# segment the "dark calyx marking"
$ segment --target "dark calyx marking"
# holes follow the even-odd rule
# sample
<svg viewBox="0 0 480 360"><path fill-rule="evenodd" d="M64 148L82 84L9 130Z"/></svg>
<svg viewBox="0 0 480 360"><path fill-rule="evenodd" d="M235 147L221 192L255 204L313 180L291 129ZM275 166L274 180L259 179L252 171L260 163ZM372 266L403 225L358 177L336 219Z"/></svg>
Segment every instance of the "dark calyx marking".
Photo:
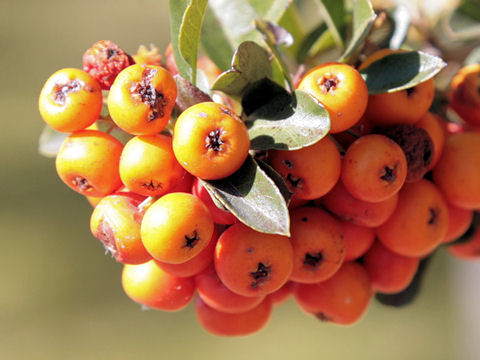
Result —
<svg viewBox="0 0 480 360"><path fill-rule="evenodd" d="M222 138L223 132L224 134L223 128L219 128L221 129L217 129L210 131L205 140L207 149L210 149L216 152L219 152L223 150L222 145L224 145L224 142Z"/></svg>
<svg viewBox="0 0 480 360"><path fill-rule="evenodd" d="M56 104L60 105L64 105L66 100L67 95L71 93L80 91L82 88L84 84L80 80L76 79L68 81L66 84L56 84L55 87L53 95L53 99Z"/></svg>
<svg viewBox="0 0 480 360"><path fill-rule="evenodd" d="M302 188L302 178L296 176L289 173L286 178L286 180L289 185L294 188Z"/></svg>
<svg viewBox="0 0 480 360"><path fill-rule="evenodd" d="M321 252L316 252L318 253L306 253L303 262L303 264L308 267L317 267L322 261L323 260L323 256Z"/></svg>
<svg viewBox="0 0 480 360"><path fill-rule="evenodd" d="M153 180L149 180L151 181L147 183L142 183L142 185L141 186L147 190L151 191L155 191L162 188L162 183L158 182L154 182Z"/></svg>
<svg viewBox="0 0 480 360"><path fill-rule="evenodd" d="M185 242L183 246L182 247L194 248L200 239L200 238L197 231L195 230L194 229L193 233L184 236L185 238Z"/></svg>
<svg viewBox="0 0 480 360"><path fill-rule="evenodd" d="M322 77L319 83L320 90L325 94L329 92L331 92L335 91L339 84L339 80L336 76L332 75L327 75L323 77Z"/></svg>
<svg viewBox="0 0 480 360"><path fill-rule="evenodd" d="M78 176L72 180L72 185L77 189L80 191L87 192L93 190L93 189L92 185L89 184L86 178Z"/></svg>
<svg viewBox="0 0 480 360"><path fill-rule="evenodd" d="M139 98L139 100L151 108L148 117L149 122L154 120L165 115L164 108L169 101L163 97L165 96L157 90L153 85L152 80L159 70L146 67L143 72L141 81L135 84L135 85L131 90L133 96Z"/></svg>
<svg viewBox="0 0 480 360"><path fill-rule="evenodd" d="M116 244L114 232L108 222L103 218L98 227L97 238L101 241L104 246L106 253L109 253L118 260L117 257L119 255L118 250Z"/></svg>
<svg viewBox="0 0 480 360"><path fill-rule="evenodd" d="M113 57L115 57L119 54L117 49L108 47L106 50L107 59L109 60Z"/></svg>
<svg viewBox="0 0 480 360"><path fill-rule="evenodd" d="M409 88L405 90L407 95L407 97L409 97L416 92L416 87L411 87L413 88Z"/></svg>
<svg viewBox="0 0 480 360"><path fill-rule="evenodd" d="M308 218L306 217L302 217L301 220L303 222L307 222L308 220Z"/></svg>
<svg viewBox="0 0 480 360"><path fill-rule="evenodd" d="M319 313L315 313L316 318L323 322L328 322L332 321L332 318L328 316L325 313L321 312L317 312Z"/></svg>
<svg viewBox="0 0 480 360"><path fill-rule="evenodd" d="M382 170L382 175L379 177L383 180L390 183L394 182L396 179L396 166L395 166L392 168L388 166L385 166Z"/></svg>
<svg viewBox="0 0 480 360"><path fill-rule="evenodd" d="M253 272L250 272L250 275L253 279L251 286L254 288L256 288L262 284L270 279L271 269L271 267L263 264L264 263L258 263L257 270Z"/></svg>
<svg viewBox="0 0 480 360"><path fill-rule="evenodd" d="M437 208L429 208L429 214L430 214L428 222L429 225L437 225L438 217L440 213L440 210Z"/></svg>
<svg viewBox="0 0 480 360"><path fill-rule="evenodd" d="M284 161L283 159L283 164L290 169L294 168L294 165L290 160L286 159Z"/></svg>

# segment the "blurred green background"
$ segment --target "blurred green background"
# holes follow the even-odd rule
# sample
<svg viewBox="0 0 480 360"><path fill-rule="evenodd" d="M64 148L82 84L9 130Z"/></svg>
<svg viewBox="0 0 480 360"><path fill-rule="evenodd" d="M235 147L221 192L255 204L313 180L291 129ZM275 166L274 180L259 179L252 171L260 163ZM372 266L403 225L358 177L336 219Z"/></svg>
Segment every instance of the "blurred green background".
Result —
<svg viewBox="0 0 480 360"><path fill-rule="evenodd" d="M0 262L0 359L185 359L297 359L302 357L344 359L441 359L480 358L471 345L476 342L480 320L476 305L479 270L476 264L459 265L441 251L431 264L422 293L416 303L403 309L391 309L373 303L365 319L353 327L342 327L321 323L303 314L292 301L276 309L267 328L259 334L242 338L218 338L204 332L197 323L192 305L180 313L143 311L123 294L120 283L121 266L105 255L101 244L91 236L89 229L90 204L63 185L56 175L53 161L37 154L37 139L44 125L37 111L37 98L44 81L55 71L64 67L80 67L82 53L97 40L110 39L132 54L140 44L156 44L163 52L169 39L168 7L166 0L140 0L124 1L104 0L62 1L58 0L28 1L2 0L0 6L0 66L2 83L0 101L2 132L0 159L1 163L0 218L1 239Z"/></svg>

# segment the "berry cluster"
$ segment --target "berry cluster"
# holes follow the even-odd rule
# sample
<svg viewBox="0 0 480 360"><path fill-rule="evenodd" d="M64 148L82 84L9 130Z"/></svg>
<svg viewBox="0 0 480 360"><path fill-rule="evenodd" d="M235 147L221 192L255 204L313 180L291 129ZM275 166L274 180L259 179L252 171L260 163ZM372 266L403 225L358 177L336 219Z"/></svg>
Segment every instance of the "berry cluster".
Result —
<svg viewBox="0 0 480 360"><path fill-rule="evenodd" d="M480 135L478 128L480 110L478 89L472 85L471 77L478 79L479 67L462 69L451 83L451 106L465 120L462 125L451 126L439 116L428 112L435 94L433 78L401 91L369 95L366 83L356 68L342 63L326 63L313 68L302 77L297 87L313 97L328 110L331 123L329 134L314 144L297 150L270 150L260 155L282 178L293 195L289 203L290 236L262 233L240 222L233 213L219 207L205 187L203 182L225 179L239 170L249 155L250 141L247 127L237 112L240 106L231 99L224 99L230 106L211 101L196 103L181 111L177 105L177 83L172 75L176 71L172 56L167 57L168 70L161 66L159 53L143 48L132 58L111 41L99 41L83 55L83 69L61 69L48 79L40 94L39 107L44 121L57 131L70 133L58 151L56 166L59 177L72 189L88 198L94 207L90 223L92 233L118 261L124 264L122 282L124 290L131 299L149 308L175 312L189 304L196 292L195 307L199 322L207 331L220 335L245 335L260 330L267 322L274 307L292 294L302 310L322 320L344 325L354 323L362 317L375 293L398 293L409 286L421 260L432 254L439 245L454 241L470 227L475 210L480 208ZM479 256L480 234L478 230L472 242L449 246L451 254L465 258ZM363 69L393 51L386 49L373 54L358 67ZM101 109L105 102L108 109L108 116Z"/></svg>

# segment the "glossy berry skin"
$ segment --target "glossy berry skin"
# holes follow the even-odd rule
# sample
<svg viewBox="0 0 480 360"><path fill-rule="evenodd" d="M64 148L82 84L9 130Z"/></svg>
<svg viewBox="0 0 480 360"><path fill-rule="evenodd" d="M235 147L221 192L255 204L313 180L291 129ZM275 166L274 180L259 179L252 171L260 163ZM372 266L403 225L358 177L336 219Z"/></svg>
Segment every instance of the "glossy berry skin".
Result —
<svg viewBox="0 0 480 360"><path fill-rule="evenodd" d="M289 189L294 195L295 199L311 200L324 195L332 189L340 177L341 167L341 159L340 154L334 142L329 137L325 137L313 145L292 151L278 150L269 151L269 159L271 166L284 178Z"/></svg>
<svg viewBox="0 0 480 360"><path fill-rule="evenodd" d="M126 264L139 264L144 263L152 258L143 245L140 235L140 227L143 214L142 210L138 206L142 201L136 196L130 196L126 195L110 195L103 198L101 200L95 208L90 219L90 228L93 235L102 242L106 250L119 262Z"/></svg>
<svg viewBox="0 0 480 360"><path fill-rule="evenodd" d="M359 258L365 254L372 245L374 243L376 234L374 229L363 226L358 225L346 220L342 220L341 223L343 234L344 241L345 245L345 255L344 262L355 260Z"/></svg>
<svg viewBox="0 0 480 360"><path fill-rule="evenodd" d="M123 145L116 139L110 135L99 131L91 130L84 130L73 133L65 139L57 155L56 162L57 173L64 183L74 190L83 195L89 196L100 197L111 194L122 186L118 168Z"/></svg>
<svg viewBox="0 0 480 360"><path fill-rule="evenodd" d="M165 272L157 266L153 260L139 265L125 265L122 274L122 285L125 292L131 299L140 304L157 310L168 311L179 311L189 304L194 294L195 287L193 278L182 278L171 275Z"/></svg>
<svg viewBox="0 0 480 360"><path fill-rule="evenodd" d="M260 331L267 325L272 313L272 305L270 301L266 300L262 301L259 305L252 309L241 313L227 313L216 310L210 307L198 296L195 302L195 310L198 321L205 330L212 334L222 336L243 336L252 334Z"/></svg>
<svg viewBox="0 0 480 360"><path fill-rule="evenodd" d="M301 283L313 283L323 281L332 276L341 267L345 254L345 247L341 225L336 219L325 211L319 208L308 207L294 209L291 213L291 240L293 248L294 265L290 280Z"/></svg>
<svg viewBox="0 0 480 360"><path fill-rule="evenodd" d="M452 135L447 138L442 156L433 170L433 175L434 181L449 203L458 207L466 209L480 209L480 132L465 132Z"/></svg>
<svg viewBox="0 0 480 360"><path fill-rule="evenodd" d="M68 133L85 129L94 123L99 117L102 107L103 101L101 89L99 84L95 79L85 72L81 70L72 68L65 68L56 72L47 80L42 89L39 98L39 110L42 117L49 126L58 131Z"/></svg>
<svg viewBox="0 0 480 360"><path fill-rule="evenodd" d="M445 129L446 121L442 119L439 115L429 112L428 112L414 125L423 129L427 132L431 139L433 143L433 158L431 163L428 168L430 171L436 165L443 151L444 146L445 142L446 133Z"/></svg>
<svg viewBox="0 0 480 360"><path fill-rule="evenodd" d="M471 64L461 68L453 78L450 84L449 103L450 105L460 117L468 123L474 125L480 125L480 94L478 88L478 80L480 73L480 64Z"/></svg>
<svg viewBox="0 0 480 360"><path fill-rule="evenodd" d="M447 203L449 216L448 225L447 231L445 237L442 241L442 243L448 243L455 240L464 234L469 228L473 218L474 213L473 210L467 209L462 209Z"/></svg>
<svg viewBox="0 0 480 360"><path fill-rule="evenodd" d="M370 281L367 272L363 266L354 262L346 262L332 277L325 281L313 284L297 284L294 293L297 302L301 309L308 313L316 316L319 320L336 323L342 325L350 325L358 321L363 316L367 309L373 294Z"/></svg>
<svg viewBox="0 0 480 360"><path fill-rule="evenodd" d="M121 180L130 190L142 195L149 196L160 196L167 193L179 183L186 174L185 170L178 163L173 153L171 137L160 134L150 135L137 136L131 139L126 143L122 153L119 168Z"/></svg>
<svg viewBox="0 0 480 360"><path fill-rule="evenodd" d="M374 290L383 293L396 293L405 289L411 282L417 270L420 259L413 257L408 257L394 253L383 246L380 242L376 242L363 257L363 263L368 273Z"/></svg>
<svg viewBox="0 0 480 360"><path fill-rule="evenodd" d="M144 245L153 258L161 262L176 264L184 263L197 255L207 246L211 239L214 229L214 224L210 213L205 205L197 198L190 194L184 193L170 193L162 197L149 207L145 213L141 227L141 235Z"/></svg>
<svg viewBox="0 0 480 360"><path fill-rule="evenodd" d="M383 224L377 228L377 235L382 244L392 251L405 256L415 257L419 257L427 255L433 251L441 242L445 237L448 225L448 207L442 195L435 185L427 180L423 179L414 183L405 184L399 194L398 204L392 216Z"/></svg>
<svg viewBox="0 0 480 360"><path fill-rule="evenodd" d="M298 89L306 91L324 105L328 111L330 116L331 124L330 133L337 133L345 130L355 125L361 118L367 106L368 94L368 90L365 82L358 71L354 68L346 64L336 63L326 63L317 66L311 70L306 74L298 85Z"/></svg>
<svg viewBox="0 0 480 360"><path fill-rule="evenodd" d="M380 202L386 200L398 192L403 185L407 175L407 160L401 147L392 140L382 135L370 134L359 138L348 148L344 156L341 177L343 183L350 194L361 200L371 202Z"/></svg>
<svg viewBox="0 0 480 360"><path fill-rule="evenodd" d="M260 233L240 223L235 223L224 231L217 242L214 258L215 268L220 279L231 291L244 296L264 296L277 290L286 283L292 273L293 265L293 250L289 238L279 235Z"/></svg>
<svg viewBox="0 0 480 360"><path fill-rule="evenodd" d="M170 73L162 67L150 65L143 65L135 64L126 68L119 73L111 87L108 99L108 108L110 115L115 123L123 130L133 135L152 135L158 133L164 129L168 122L176 100L177 93L177 89L175 81Z"/></svg>
<svg viewBox="0 0 480 360"><path fill-rule="evenodd" d="M135 63L134 60L127 54L116 44L108 40L101 40L92 45L83 55L82 60L83 66L83 70L96 79L104 90L109 90L118 74L125 68Z"/></svg>
<svg viewBox="0 0 480 360"><path fill-rule="evenodd" d="M224 178L232 174L239 169L247 157L250 145L249 135L245 124L234 112L223 105L212 102L203 102L190 107L179 116L175 124L173 139L173 149L176 157L182 167L191 174L202 179L211 180Z"/></svg>

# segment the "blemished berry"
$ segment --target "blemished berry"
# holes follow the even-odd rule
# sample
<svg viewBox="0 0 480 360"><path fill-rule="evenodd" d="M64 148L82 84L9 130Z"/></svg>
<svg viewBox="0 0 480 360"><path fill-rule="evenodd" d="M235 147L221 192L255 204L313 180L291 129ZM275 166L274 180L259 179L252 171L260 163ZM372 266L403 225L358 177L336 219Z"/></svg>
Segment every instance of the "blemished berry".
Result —
<svg viewBox="0 0 480 360"><path fill-rule="evenodd" d="M126 53L116 44L108 40L101 40L92 45L84 54L82 59L83 65L83 70L96 79L104 90L109 90L118 74L125 68L135 63L132 57Z"/></svg>

